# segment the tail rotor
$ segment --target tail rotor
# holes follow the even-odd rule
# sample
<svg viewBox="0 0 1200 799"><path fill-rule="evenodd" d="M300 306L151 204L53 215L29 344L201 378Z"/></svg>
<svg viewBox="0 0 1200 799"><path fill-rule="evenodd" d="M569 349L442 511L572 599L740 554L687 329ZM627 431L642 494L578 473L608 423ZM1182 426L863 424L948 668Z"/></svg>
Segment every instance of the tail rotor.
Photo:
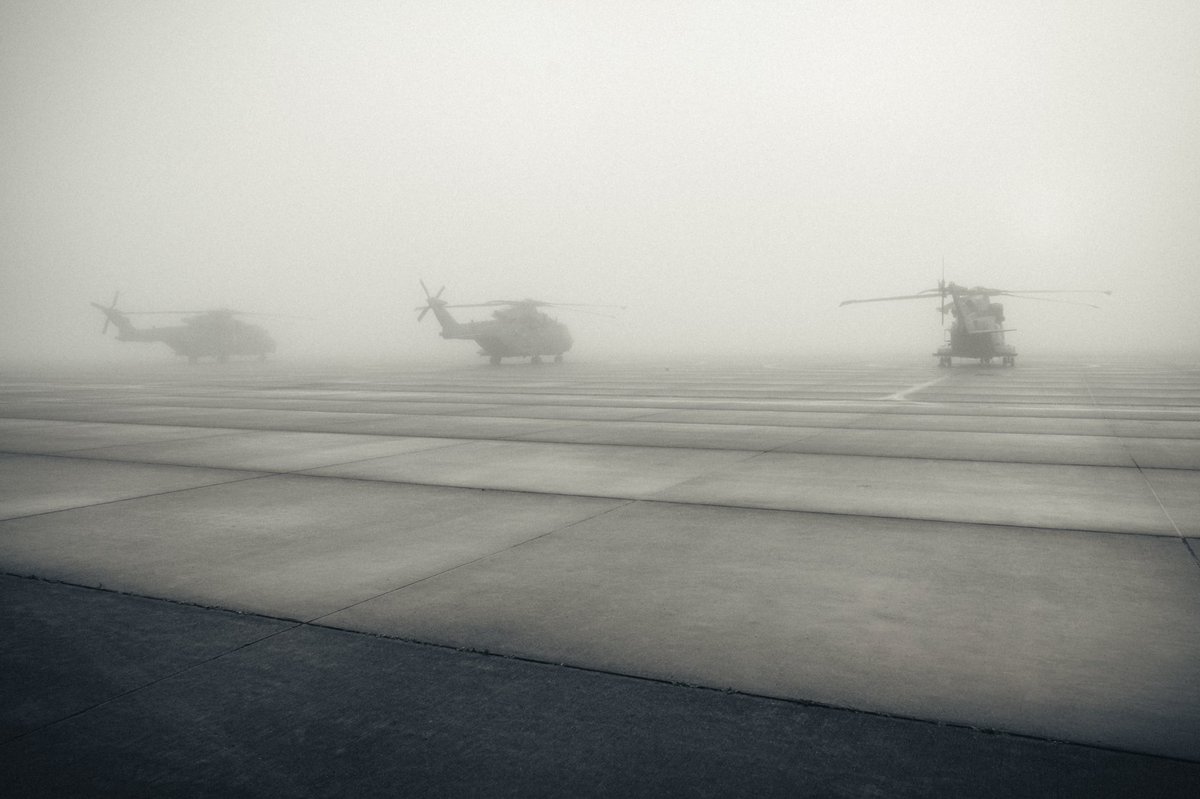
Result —
<svg viewBox="0 0 1200 799"><path fill-rule="evenodd" d="M418 317L418 322L420 322L428 312L434 308L435 303L445 303L439 299L445 289L444 285L440 288L436 294L431 294L423 280L419 280L421 286L426 295L427 300L427 304L419 309L420 313Z"/></svg>
<svg viewBox="0 0 1200 799"><path fill-rule="evenodd" d="M119 296L119 290L114 295L109 307L108 306L108 311L115 311L116 306ZM106 313L104 324L102 330L102 335L106 334L110 324L111 319L109 315Z"/></svg>

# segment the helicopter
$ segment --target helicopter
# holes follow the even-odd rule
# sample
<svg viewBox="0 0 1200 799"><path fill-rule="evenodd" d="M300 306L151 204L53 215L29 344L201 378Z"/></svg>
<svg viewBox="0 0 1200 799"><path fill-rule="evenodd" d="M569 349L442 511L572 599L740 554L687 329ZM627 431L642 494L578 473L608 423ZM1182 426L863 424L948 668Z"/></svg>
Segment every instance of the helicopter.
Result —
<svg viewBox="0 0 1200 799"><path fill-rule="evenodd" d="M109 306L90 303L103 312L106 318L101 334L106 334L110 324L117 327L117 341L164 342L178 355L186 355L190 363L196 363L200 357L212 357L221 363L227 362L231 356L257 356L260 361L276 350L276 343L262 327L244 322L235 317L251 314L225 309L205 311L169 311L129 312L117 310L116 305L119 294L115 294ZM184 315L181 325L147 328L136 328L128 317L137 314L163 314Z"/></svg>
<svg viewBox="0 0 1200 799"><path fill-rule="evenodd" d="M936 289L927 289L917 294L843 301L840 306L858 303L918 299L939 299L944 326L947 310L952 314L953 322L947 330L948 342L933 354L939 358L939 367L951 367L954 357L977 359L983 364L990 364L993 358L1000 358L1004 367L1015 366L1016 348L1005 342L1004 334L1013 330L1003 326L1005 319L1003 304L991 301L993 297L1002 296L1098 307L1092 304L1077 301L1027 296L1034 294L1065 293L1071 294L1092 293L1111 295L1109 291L1042 290L1016 291L979 287L966 288L953 283L946 283L943 277Z"/></svg>
<svg viewBox="0 0 1200 799"><path fill-rule="evenodd" d="M586 313L583 308L614 308L618 306L587 305L554 303L531 299L517 300L497 300L474 304L449 305L441 298L445 285L435 294L431 294L424 282L419 281L426 295L427 305L417 307L419 322L431 310L441 326L441 336L446 339L473 339L480 347L479 354L487 356L492 365L499 365L504 357L529 357L534 364L542 363L542 357L553 357L554 363L561 363L564 355L572 346L573 340L566 326L538 309L548 307L566 308ZM459 323L449 312L448 308L479 308L484 307L495 308L490 320Z"/></svg>

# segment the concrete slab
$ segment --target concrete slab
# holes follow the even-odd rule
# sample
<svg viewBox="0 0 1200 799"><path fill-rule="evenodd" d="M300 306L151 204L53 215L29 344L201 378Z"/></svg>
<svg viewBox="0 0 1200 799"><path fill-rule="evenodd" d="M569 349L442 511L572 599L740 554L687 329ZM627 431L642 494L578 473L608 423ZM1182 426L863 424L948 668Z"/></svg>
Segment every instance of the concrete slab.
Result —
<svg viewBox="0 0 1200 799"><path fill-rule="evenodd" d="M289 624L261 617L233 614L9 576L0 574L0 677L0 744L112 700L124 694L286 629Z"/></svg>
<svg viewBox="0 0 1200 799"><path fill-rule="evenodd" d="M778 448L781 452L819 454L882 456L995 462L1069 464L1110 466L1134 466L1133 460L1121 440L1111 436L1042 435L1003 433L953 432L933 430L835 430L787 443Z"/></svg>
<svg viewBox="0 0 1200 799"><path fill-rule="evenodd" d="M5 417L0 419L0 436L18 436L26 434L32 431L70 424L72 423L46 419L20 418ZM2 410L6 412L10 409L6 407Z"/></svg>
<svg viewBox="0 0 1200 799"><path fill-rule="evenodd" d="M677 502L1007 525L1169 535L1175 531L1137 469L1129 468L972 462L824 455L767 453L660 491L653 498Z"/></svg>
<svg viewBox="0 0 1200 799"><path fill-rule="evenodd" d="M1125 797L1133 795L1192 798L1200 781L1200 765L704 690L431 647L314 627L299 627L215 658L0 747L7 788L21 795L356 796L657 796L991 796ZM126 606L127 623L107 630L114 651L179 649L187 627L146 624L141 599L113 597ZM43 652L37 663L72 660L70 641L39 628L19 642ZM89 616L83 601L61 611L61 621ZM227 614L187 607L192 612L229 618Z"/></svg>
<svg viewBox="0 0 1200 799"><path fill-rule="evenodd" d="M67 457L0 454L0 519L8 519L193 488L248 479L258 476L252 472L201 469L124 463L107 463Z"/></svg>
<svg viewBox="0 0 1200 799"><path fill-rule="evenodd" d="M868 414L848 410L841 412L793 410L759 410L749 408L735 411L706 409L661 410L642 417L645 422L667 422L697 424L742 424L776 426L817 427L851 427Z"/></svg>
<svg viewBox="0 0 1200 799"><path fill-rule="evenodd" d="M1186 758L1200 759L1200 695L1193 689L1200 652L1200 586L1194 561L1176 539L1034 531L638 503L336 614L326 621L343 627L662 679L795 698Z"/></svg>
<svg viewBox="0 0 1200 799"><path fill-rule="evenodd" d="M1200 439L1200 422L1194 421L1131 421L1119 420L1110 422L1114 433L1121 436L1178 440L1185 439Z"/></svg>
<svg viewBox="0 0 1200 799"><path fill-rule="evenodd" d="M182 408L176 408L174 413L162 412L159 417L164 423L173 424L264 430L284 430L314 432L340 432L347 423L360 423L366 420L387 418L385 414L336 413L317 410L281 410L226 408Z"/></svg>
<svg viewBox="0 0 1200 799"><path fill-rule="evenodd" d="M779 684L804 701L822 696L942 722L950 713L976 727L1018 723L1033 736L1051 736L1054 722L1086 742L1141 739L1158 724L1157 746L1180 748L1184 714L1196 719L1192 695L1162 710L1195 655L1195 597L1173 556L1197 568L1180 535L1200 536L1195 440L1200 439L1200 379L1176 369L1028 367L1013 370L959 370L933 388L946 402L884 399L945 374L934 367L814 365L783 369L713 364L667 369L625 365L553 369L319 368L160 369L0 383L0 437L53 430L47 418L99 423L77 441L127 447L123 428L193 430L200 438L184 447L145 441L113 455L169 458L189 450L190 463L258 465L277 471L366 454L359 447L397 435L447 446L362 461L366 481L268 477L0 523L0 571L47 572L88 583L296 618L380 603L380 623L428 626L468 647L572 652L581 667L645 669L712 687ZM359 764L361 773L391 774L395 750L431 752L411 737L385 738L398 718L361 715L378 704L392 662L380 655L380 679L346 682L364 663L338 661L339 674L306 680L285 664L310 665L349 645L315 639L276 658L205 721L187 713L231 676L205 678L147 716L159 695L147 690L27 736L0 753L47 775L66 761L108 776L161 767L207 771L233 748L265 757L280 784L339 762L337 752L361 739L393 742ZM97 471L32 468L18 499L67 490L87 503L117 485L139 494L166 476L196 478L207 470L91 460ZM523 695L495 715L516 726L538 712L537 728L497 760L519 770L550 745L562 703ZM763 775L795 762L794 730L764 749L737 724L720 739L735 756L774 752L748 769ZM463 734L510 685L499 679L445 739L485 748L488 732ZM974 462L1003 457L1103 462L1114 446L1139 458L1140 468ZM798 433L858 454L748 453ZM646 504L700 515L619 515L629 499L677 497L695 505ZM1017 535L1008 528L869 518L881 514L1034 525ZM566 726L558 752L586 773L587 758ZM974 775L993 758L974 750L953 772ZM628 740L631 724L609 716L604 740ZM1158 534L1120 546L1104 544L1125 530ZM389 484L388 480L461 485L462 489ZM261 774L260 761L235 759L239 769ZM910 773L931 773L941 761L934 755ZM798 512L814 506L847 515L820 517ZM887 747L891 761L906 761L898 739ZM666 732L673 740L692 727L690 717ZM230 723L249 734L226 746ZM877 793L899 793L890 780L873 784ZM412 603L389 610L381 594ZM512 495L484 490L503 487L538 493ZM569 437L611 444L562 443Z"/></svg>
<svg viewBox="0 0 1200 799"><path fill-rule="evenodd" d="M727 409L657 411L644 417L642 421L698 423L728 423L892 430L941 430L946 431L1106 436L1113 434L1147 437L1200 437L1200 423L1195 421L1142 419L1116 420L1110 417L1118 412L1093 409L1027 408L989 404L966 404L958 406L948 404L891 402L887 403L845 403L843 411ZM1145 412L1125 414L1143 416Z"/></svg>
<svg viewBox="0 0 1200 799"><path fill-rule="evenodd" d="M618 506L619 502L571 497L553 497L290 476L277 476L39 517L0 522L0 566L4 571L293 619L311 619L524 542ZM107 469L118 470L128 464L108 463ZM153 471L170 467L140 467Z"/></svg>
<svg viewBox="0 0 1200 799"><path fill-rule="evenodd" d="M18 417L104 423L132 423L196 427L305 431L314 432L339 432L346 423L359 423L390 418L388 414L335 413L312 410L282 410L206 407L122 405L88 405L43 406L23 412L19 410L6 408L4 413Z"/></svg>
<svg viewBox="0 0 1200 799"><path fill-rule="evenodd" d="M823 432L825 428L815 428L729 424L687 424L607 421L515 436L519 440L567 443L586 443L628 446L681 447L696 449L721 449L760 452L781 448Z"/></svg>
<svg viewBox="0 0 1200 799"><path fill-rule="evenodd" d="M1111 422L1102 418L1075 418L1056 416L1023 416L1012 414L1006 411L966 413L921 413L902 411L877 414L856 426L863 429L1021 434L1040 435L1062 435L1107 436L1112 434Z"/></svg>
<svg viewBox="0 0 1200 799"><path fill-rule="evenodd" d="M310 474L375 480L604 497L637 498L649 497L671 486L720 468L731 466L748 457L746 452L693 449L485 441L380 459L311 470Z"/></svg>
<svg viewBox="0 0 1200 799"><path fill-rule="evenodd" d="M23 407L5 406L3 411L7 417L100 423L121 423L220 427L214 420L217 414L217 409L162 407L145 405L79 402L38 403Z"/></svg>
<svg viewBox="0 0 1200 799"><path fill-rule="evenodd" d="M1142 472L1160 502L1172 521L1174 527L1180 535L1193 536L1200 534L1200 471L1190 471L1150 469Z"/></svg>
<svg viewBox="0 0 1200 799"><path fill-rule="evenodd" d="M390 415L372 419L365 418L338 426L338 432L401 436L422 436L451 438L504 439L525 433L560 429L570 426L571 422L548 419L519 419L439 415Z"/></svg>
<svg viewBox="0 0 1200 799"><path fill-rule="evenodd" d="M569 405L502 404L489 406L485 411L464 409L460 413L476 416L534 419L598 420L628 420L645 416L653 411L636 407L617 407Z"/></svg>
<svg viewBox="0 0 1200 799"><path fill-rule="evenodd" d="M26 427L10 425L0 430L0 451L29 454L47 454L133 443L175 441L220 435L231 431L211 428L166 426L143 424L123 424L47 421L30 421Z"/></svg>
<svg viewBox="0 0 1200 799"><path fill-rule="evenodd" d="M454 439L407 438L348 434L245 430L188 440L106 447L75 452L74 456L112 460L279 472L295 471L440 447L461 445L463 441Z"/></svg>
<svg viewBox="0 0 1200 799"><path fill-rule="evenodd" d="M375 400L346 403L344 408L326 403L322 405L328 410L337 410L378 413L425 415L470 414L490 415L497 406L491 403L477 403L459 400L439 401L435 399L424 399L417 401L389 400Z"/></svg>
<svg viewBox="0 0 1200 799"><path fill-rule="evenodd" d="M258 393L247 396L184 397L180 398L166 396L155 400L156 404L178 407L202 407L232 408L256 410L286 410L346 413L436 415L450 413L468 413L489 410L497 406L489 404L462 402L414 401L375 399L370 400L354 399L353 394L298 398L279 398Z"/></svg>
<svg viewBox="0 0 1200 799"><path fill-rule="evenodd" d="M1144 468L1200 470L1200 439L1165 439L1121 438L1122 442L1137 465Z"/></svg>

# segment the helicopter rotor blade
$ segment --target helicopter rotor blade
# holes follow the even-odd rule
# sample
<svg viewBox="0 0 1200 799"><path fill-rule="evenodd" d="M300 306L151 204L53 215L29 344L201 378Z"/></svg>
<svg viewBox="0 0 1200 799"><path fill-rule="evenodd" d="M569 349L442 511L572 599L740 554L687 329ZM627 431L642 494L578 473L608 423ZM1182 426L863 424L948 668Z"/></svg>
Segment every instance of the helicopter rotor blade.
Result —
<svg viewBox="0 0 1200 799"><path fill-rule="evenodd" d="M579 313L613 319L617 318L615 314L597 312L599 311L586 310L582 308L567 306L552 306L555 307L563 307L563 309L573 313ZM626 306L616 306L624 310Z"/></svg>
<svg viewBox="0 0 1200 799"><path fill-rule="evenodd" d="M627 306L588 304L576 304L556 303L533 300L512 301L496 300L482 303L445 305L449 308L473 308L496 307L549 307L562 308L570 310L580 310L586 308L608 308L625 310Z"/></svg>
<svg viewBox="0 0 1200 799"><path fill-rule="evenodd" d="M121 312L125 315L214 315L258 317L288 318L306 320L310 320L314 317L300 315L257 312L249 312L226 309L210 309L206 310L174 310L152 311L131 311Z"/></svg>
<svg viewBox="0 0 1200 799"><path fill-rule="evenodd" d="M939 290L933 289L920 294L908 295L904 295L876 298L847 300L840 303L839 307L851 304L886 301L917 299L934 299L944 295L944 293L939 293Z"/></svg>
<svg viewBox="0 0 1200 799"><path fill-rule="evenodd" d="M1101 294L1111 296L1113 292L1105 290L988 290L1001 294L1010 294L1015 295L1060 293L1077 294Z"/></svg>
<svg viewBox="0 0 1200 799"><path fill-rule="evenodd" d="M1091 303L1053 298L1027 296L1011 292L998 292L997 296L1006 296L1023 299L1051 302L1062 304L1068 304L1095 308L1101 307Z"/></svg>
<svg viewBox="0 0 1200 799"><path fill-rule="evenodd" d="M624 309L624 306L605 304L561 303L526 298L522 300L494 300L479 305L528 306L535 307L600 308L617 308Z"/></svg>

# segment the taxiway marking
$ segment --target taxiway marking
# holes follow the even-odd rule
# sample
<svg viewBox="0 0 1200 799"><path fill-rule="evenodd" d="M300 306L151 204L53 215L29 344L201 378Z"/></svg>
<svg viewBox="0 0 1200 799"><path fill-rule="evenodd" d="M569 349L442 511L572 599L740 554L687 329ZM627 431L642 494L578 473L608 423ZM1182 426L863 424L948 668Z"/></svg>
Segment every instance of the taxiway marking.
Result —
<svg viewBox="0 0 1200 799"><path fill-rule="evenodd" d="M883 398L884 400L901 401L906 400L909 395L920 390L939 383L947 379L949 375L912 386L899 392L887 396Z"/></svg>

